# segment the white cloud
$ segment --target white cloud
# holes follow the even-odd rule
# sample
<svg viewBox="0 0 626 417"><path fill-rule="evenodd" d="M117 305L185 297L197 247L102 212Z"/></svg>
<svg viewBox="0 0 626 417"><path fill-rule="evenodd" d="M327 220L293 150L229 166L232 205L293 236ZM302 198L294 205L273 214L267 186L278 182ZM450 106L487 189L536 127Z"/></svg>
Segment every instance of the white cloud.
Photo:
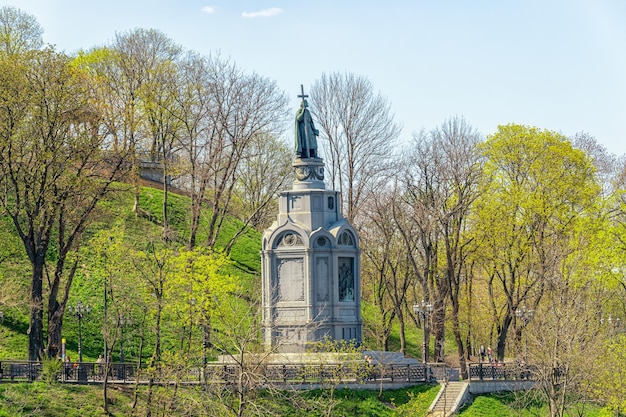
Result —
<svg viewBox="0 0 626 417"><path fill-rule="evenodd" d="M242 17L247 18L268 17L270 17L281 13L284 11L280 8L267 8L269 9L265 9L254 12L247 12L245 11L242 13Z"/></svg>
<svg viewBox="0 0 626 417"><path fill-rule="evenodd" d="M211 6L204 6L206 7L202 7L201 11L208 14L212 14L216 12L217 10L215 7Z"/></svg>

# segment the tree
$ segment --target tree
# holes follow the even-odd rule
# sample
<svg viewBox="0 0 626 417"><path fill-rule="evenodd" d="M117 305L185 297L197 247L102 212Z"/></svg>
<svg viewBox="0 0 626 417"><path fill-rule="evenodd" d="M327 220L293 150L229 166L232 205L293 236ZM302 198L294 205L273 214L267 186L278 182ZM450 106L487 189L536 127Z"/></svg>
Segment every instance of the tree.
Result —
<svg viewBox="0 0 626 417"><path fill-rule="evenodd" d="M528 348L528 361L531 365L530 370L531 378L536 382L535 389L540 394L540 398L548 403L551 417L563 417L568 409L574 406L580 408L590 396L591 383L600 370L606 367L606 359L602 354L603 350L602 342L605 335L599 323L598 302L607 301L605 291L590 281L581 284L575 277L562 277L547 297L547 302L541 303L531 322L533 332L527 332Z"/></svg>
<svg viewBox="0 0 626 417"><path fill-rule="evenodd" d="M242 219L244 224L261 231L268 227L275 218L277 207L276 197L279 191L283 190L288 181L292 178L291 173L292 169L291 164L292 153L290 148L286 146L284 142L273 136L267 135L259 135L251 141L246 153L248 155L243 159L238 170L235 188L237 198L236 207L233 211L238 218ZM238 233L243 233L246 229L240 228ZM237 234L231 240L231 245L238 235Z"/></svg>
<svg viewBox="0 0 626 417"><path fill-rule="evenodd" d="M127 340L131 329L135 325L143 327L148 303L142 290L143 286L137 284L139 280L132 261L128 255L134 250L131 246L122 221L116 219L108 223L110 228L97 231L87 244L81 248L81 257L89 259L89 264L80 266L88 285L92 289L103 289L104 299L99 295L91 298L90 303L94 308L95 320L99 322L104 344L103 354L106 360L104 364L100 364L99 375L102 379L103 409L107 412L110 405L108 394L108 384L113 358L114 349L119 343L120 349L120 362L128 362L128 354L124 360L122 354L122 345L124 336ZM137 369L141 369L141 352L138 357ZM101 322L98 316L102 311ZM125 333L124 327L128 328ZM81 286L80 280L77 284ZM139 378L138 373L136 383Z"/></svg>
<svg viewBox="0 0 626 417"><path fill-rule="evenodd" d="M616 187L620 188L616 179L619 169L619 160L616 156L609 153L605 147L601 144L592 136L585 132L579 132L569 139L575 148L579 149L587 154L591 159L595 168L596 176L603 190L603 195L608 195L615 191Z"/></svg>
<svg viewBox="0 0 626 417"><path fill-rule="evenodd" d="M372 83L364 77L348 73L332 73L323 75L314 84L310 92L310 109L320 133L321 142L325 147L324 154L329 161L330 178L331 186L342 193L344 197L344 214L351 224L360 212L364 203L393 172L391 162L395 142L400 132L400 127L394 123L387 100L380 94L374 94Z"/></svg>
<svg viewBox="0 0 626 417"><path fill-rule="evenodd" d="M178 93L177 80L178 67L169 59L155 65L149 73L149 79L140 91L142 99L142 107L147 119L148 132L151 139L149 154L149 161L160 165L162 172L162 180L163 200L162 207L163 235L165 239L172 239L169 223L168 205L169 187L170 178L174 172L175 151L181 136L180 109L175 98ZM171 50L175 59L176 46L163 41L166 49Z"/></svg>
<svg viewBox="0 0 626 417"><path fill-rule="evenodd" d="M374 331L379 345L385 351L389 349L389 340L395 319L399 317L404 318L404 308L408 289L413 281L402 266L406 261L406 250L397 225L395 215L390 219L389 213L395 213L394 206L399 203L399 192L396 186L387 190L383 190L367 202L364 207L360 232L361 242L361 249L364 255L362 269L362 298L371 302L376 310L377 323ZM406 343L404 335L404 320L401 320L401 351L405 351Z"/></svg>
<svg viewBox="0 0 626 417"><path fill-rule="evenodd" d="M181 173L180 182L183 187L188 190L191 201L189 236L187 245L190 250L196 246L196 242L204 200L204 196L208 186L210 168L216 158L212 145L214 128L210 120L209 113L212 109L211 88L211 61L206 57L193 53L187 53L180 62L179 81L179 94L175 97L180 110L178 114L180 118L181 130L178 153L181 157Z"/></svg>
<svg viewBox="0 0 626 417"><path fill-rule="evenodd" d="M249 154L249 147L262 135L277 135L283 130L287 99L284 93L279 90L275 82L255 74L246 74L230 62L214 57L210 63L209 94L211 105L208 115L209 119L209 147L204 150L200 183L207 185L201 203L206 203L209 209L206 244L211 248L215 246L224 220L230 209L238 173L241 164Z"/></svg>
<svg viewBox="0 0 626 417"><path fill-rule="evenodd" d="M438 148L436 142L423 131L414 135L412 146L413 151L406 154L403 165L402 180L404 188L400 204L394 205L393 218L400 231L406 250L408 262L412 275L416 277L413 302L425 301L433 306L431 320L425 320L423 326L424 338L428 343L432 329L435 337L435 346L434 353L436 360L443 361L443 344L445 340L445 323L446 303L449 292L448 284L444 274L440 274L440 257L441 231L439 226L441 208L446 205L445 194L446 184L442 177L443 171L441 167L442 150ZM425 354L427 361L429 350L427 346ZM416 323L418 318L412 316Z"/></svg>
<svg viewBox="0 0 626 417"><path fill-rule="evenodd" d="M448 120L430 134L432 143L428 148L434 153L427 155L433 162L433 174L441 192L439 209L436 218L442 241L441 247L443 251L441 259L445 259L442 274L445 280L451 307L452 329L455 339L463 379L468 378L465 360L465 350L460 321L461 293L464 281L471 278L466 260L475 247L468 223L473 204L478 195L478 185L482 171L480 154L477 147L481 140L480 136L464 119L456 117ZM422 157L417 161L425 161Z"/></svg>
<svg viewBox="0 0 626 417"><path fill-rule="evenodd" d="M162 372L162 353L163 317L165 306L166 287L172 275L172 258L176 255L169 246L152 237L144 250L131 252L135 270L142 279L140 283L146 294L152 295L152 301L149 305L149 314L153 317L154 329L154 349L148 365L148 391L146 400L148 404L152 403L156 382ZM149 408L147 416L151 415Z"/></svg>
<svg viewBox="0 0 626 417"><path fill-rule="evenodd" d="M517 125L501 126L482 146L485 158L485 179L472 221L476 226L476 238L482 242L477 257L488 283L492 315L497 333L497 358L503 361L508 332L515 319L515 311L525 305L532 309L536 309L552 279L556 276L578 222L599 196L599 189L594 176L594 168L589 159L582 151L574 149L565 138L555 132Z"/></svg>
<svg viewBox="0 0 626 417"><path fill-rule="evenodd" d="M602 351L607 353L594 358L597 362L596 365L599 370L598 377L593 384L594 393L596 397L601 399L606 403L608 407L616 413L626 414L626 384L623 382L626 378L626 333L623 333L623 329L619 329L620 333L611 337L607 337L604 342L605 345Z"/></svg>
<svg viewBox="0 0 626 417"><path fill-rule="evenodd" d="M100 55L103 59L94 63L102 76L101 81L102 88L108 93L107 120L116 147L128 149L132 157L133 179L135 186L135 200L134 211L138 212L139 200L139 168L142 160L160 163L159 158L163 149L167 152L170 139L168 129L161 129L157 116L162 106L155 106L155 90L164 87L158 84L163 81L161 77L162 71L176 61L182 49L160 31L153 29L136 29L125 33L117 34L110 47L104 49ZM168 94L170 90L166 88L162 94ZM152 119L148 118L151 113Z"/></svg>
<svg viewBox="0 0 626 417"><path fill-rule="evenodd" d="M43 30L37 21L35 17L11 6L5 6L0 9L0 53L6 56L19 55L23 53L41 48L43 43L42 36Z"/></svg>
<svg viewBox="0 0 626 417"><path fill-rule="evenodd" d="M73 277L78 264L78 258L73 256L80 242L80 237L100 199L111 191L111 185L124 171L125 155L108 150L106 131L102 127L99 103L91 88L89 76L74 66L68 57L48 49L32 53L28 61L4 59L2 63L8 71L3 71L2 90L6 92L0 99L0 159L1 187L0 204L7 215L12 219L16 232L20 237L32 266L30 304L29 359L34 360L41 358L44 349L43 336L43 284L53 244L56 257L47 293L48 341L48 355L54 357L60 347L62 320Z"/></svg>

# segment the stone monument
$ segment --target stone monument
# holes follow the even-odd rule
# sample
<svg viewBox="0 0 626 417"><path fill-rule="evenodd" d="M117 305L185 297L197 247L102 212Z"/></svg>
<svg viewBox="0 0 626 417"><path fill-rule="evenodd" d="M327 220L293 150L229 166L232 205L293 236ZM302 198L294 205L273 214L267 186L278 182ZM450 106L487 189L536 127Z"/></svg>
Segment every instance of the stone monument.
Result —
<svg viewBox="0 0 626 417"><path fill-rule="evenodd" d="M295 176L292 190L280 192L278 219L264 232L262 246L262 284L263 336L266 350L276 350L280 352L305 352L308 344L329 337L335 340L353 340L360 344L362 336L362 324L360 310L360 254L358 237L354 229L343 216L341 210L341 197L338 191L326 189L324 181L324 164L317 152L317 137L319 132L315 128L302 87L301 104L296 116L295 131L295 144L296 156L292 164Z"/></svg>

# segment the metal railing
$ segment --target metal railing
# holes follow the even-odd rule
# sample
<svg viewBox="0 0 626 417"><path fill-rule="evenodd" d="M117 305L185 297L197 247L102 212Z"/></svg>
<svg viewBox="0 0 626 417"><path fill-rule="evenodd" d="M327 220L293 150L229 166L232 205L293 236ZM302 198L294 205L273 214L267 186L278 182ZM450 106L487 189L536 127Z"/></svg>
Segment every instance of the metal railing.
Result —
<svg viewBox="0 0 626 417"><path fill-rule="evenodd" d="M42 368L42 362L20 361L0 361L0 380L23 381L35 381L40 377Z"/></svg>
<svg viewBox="0 0 626 417"><path fill-rule="evenodd" d="M214 383L229 384L237 382L241 373L254 374L260 382L270 384L301 384L358 383L389 383L406 382L410 383L429 382L442 379L440 373L449 368L425 366L419 364L397 365L370 365L366 363L334 364L253 364L242 367L238 365L211 363L204 367L191 367L179 370L175 375L171 372L151 373L145 368L138 369L136 364L126 363L109 363L107 378L109 383L124 383L138 380L141 384L148 380L165 382L173 380L191 384ZM477 363L468 366L470 380L532 380L533 367L515 362ZM98 383L104 381L107 368L104 364L89 362L81 363L64 363L56 379L61 382ZM42 362L5 360L0 362L0 381L35 381L42 378L43 368Z"/></svg>
<svg viewBox="0 0 626 417"><path fill-rule="evenodd" d="M102 383L105 379L105 371L107 381L111 383L123 383L134 381L146 384L149 378L155 383L168 383L174 380L182 383L195 384L211 383L232 384L238 381L242 372L255 375L261 384L277 384L300 385L309 384L366 383L370 382L383 383L411 383L430 382L432 375L431 369L420 364L396 365L371 365L366 363L328 364L252 364L242 367L235 364L208 364L204 367L192 367L179 370L175 372L165 366L160 373L144 368L138 369L135 363L110 363L107 368L104 364L89 362L81 363L64 363L55 378L60 382L77 383ZM42 378L43 370L43 362L6 360L0 362L0 381L35 381Z"/></svg>
<svg viewBox="0 0 626 417"><path fill-rule="evenodd" d="M499 362L497 363L485 363L471 364L468 366L469 370L469 376L470 380L523 380L528 380L532 379L533 371L533 366L522 364L518 362Z"/></svg>

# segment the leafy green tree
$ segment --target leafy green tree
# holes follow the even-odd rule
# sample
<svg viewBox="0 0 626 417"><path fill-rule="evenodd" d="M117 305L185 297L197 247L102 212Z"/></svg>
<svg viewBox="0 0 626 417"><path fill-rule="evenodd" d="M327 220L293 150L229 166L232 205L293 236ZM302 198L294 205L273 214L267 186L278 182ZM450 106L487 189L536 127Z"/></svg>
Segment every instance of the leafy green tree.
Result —
<svg viewBox="0 0 626 417"><path fill-rule="evenodd" d="M626 379L626 333L623 333L623 327L618 334L605 340L605 346L602 351L607 353L596 358L596 365L600 371L598 378L594 381L593 388L595 396L601 399L606 403L608 407L616 413L626 414L626 385L624 382Z"/></svg>
<svg viewBox="0 0 626 417"><path fill-rule="evenodd" d="M113 355L116 345L120 346L120 362L128 362L129 355L122 359L123 337L129 338L129 330L141 324L145 324L145 313L148 305L143 286L137 285L138 277L132 261L128 256L133 250L122 220L112 220L108 229L99 230L82 249L84 258L89 259L89 264L82 266L92 297L89 303L94 307L92 314L96 316L93 320L99 324L104 344L103 354L106 361L99 373L102 379L103 409L108 412L110 404L108 393L109 372L113 359ZM138 369L141 368L141 353L135 355ZM93 292L97 289L98 296L93 298ZM104 293L104 299L100 296Z"/></svg>
<svg viewBox="0 0 626 417"><path fill-rule="evenodd" d="M43 43L42 36L43 32L42 28L34 16L24 12L17 8L9 6L0 7L0 53L6 56L18 55L30 51L40 49Z"/></svg>
<svg viewBox="0 0 626 417"><path fill-rule="evenodd" d="M106 103L106 122L113 140L114 149L125 149L130 153L133 175L131 179L135 187L135 197L134 212L139 213L139 170L141 161L157 161L161 150L168 148L169 136L162 136L164 130L158 126L158 120L154 118L161 107L146 99L154 98L153 92L163 80L159 78L163 70L176 60L182 49L160 31L153 29L136 29L123 33L118 33L109 46L95 49L90 52L90 66L98 75L98 85L101 89ZM148 109L153 114L152 125L149 124ZM164 88L163 95L169 93L169 89Z"/></svg>
<svg viewBox="0 0 626 417"><path fill-rule="evenodd" d="M598 199L600 189L594 177L594 167L585 153L574 148L566 138L554 132L514 124L503 126L482 145L485 158L485 174L481 199L477 201L473 221L476 225L476 237L482 244L477 258L488 284L492 316L497 334L497 358L503 361L508 333L516 318L515 311L525 305L535 310L553 280L559 276L559 268L580 222Z"/></svg>
<svg viewBox="0 0 626 417"><path fill-rule="evenodd" d="M226 255L201 248L196 248L192 250L184 249L179 250L176 256L171 259L173 274L166 287L167 313L174 317L181 328L188 329L186 335L181 335L181 347L188 346L180 350L190 352L197 352L196 347L201 347L202 363L206 366L208 350L214 345L211 339L212 331L212 316L217 309L219 300L227 299L230 294L239 293L241 289L241 284L237 282L234 277L226 272L232 262ZM201 328L201 338L199 342L193 339L193 329ZM186 360L192 360L191 356Z"/></svg>
<svg viewBox="0 0 626 417"><path fill-rule="evenodd" d="M528 349L523 355L530 365L529 372L532 379L536 381L535 392L528 395L538 394L541 401L547 403L551 417L562 417L575 408L580 409L582 405L590 403L592 396L591 388L593 382L607 365L603 347L603 342L607 334L600 322L599 307L610 300L609 293L598 280L570 275L579 273L581 269L569 268L563 270L564 276L552 283L552 287L536 311L524 338ZM580 259L579 254L573 256ZM578 262L576 259L570 266Z"/></svg>
<svg viewBox="0 0 626 417"><path fill-rule="evenodd" d="M0 203L4 211L11 219L32 265L30 300L29 359L34 360L42 357L44 347L43 336L44 304L44 274L48 273L47 266L53 258L47 292L48 341L47 346L48 355L54 357L60 349L62 321L72 282L79 260L74 254L80 242L80 237L100 199L111 191L111 185L124 171L124 155L107 150L106 131L102 129L100 104L92 94L89 76L72 65L72 59L49 49L31 53L28 59L3 58L1 65L8 71L3 71L0 104Z"/></svg>

